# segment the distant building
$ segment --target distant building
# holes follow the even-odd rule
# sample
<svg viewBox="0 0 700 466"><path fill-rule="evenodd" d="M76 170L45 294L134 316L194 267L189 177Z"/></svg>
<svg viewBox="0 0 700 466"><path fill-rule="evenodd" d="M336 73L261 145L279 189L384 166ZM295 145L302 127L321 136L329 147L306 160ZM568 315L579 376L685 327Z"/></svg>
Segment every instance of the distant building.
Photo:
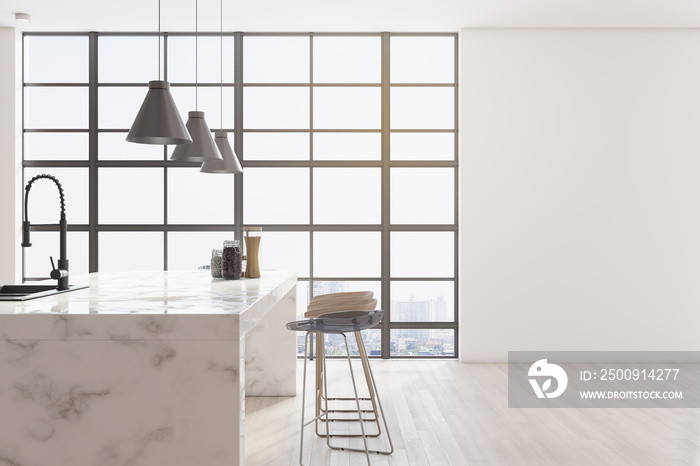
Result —
<svg viewBox="0 0 700 466"><path fill-rule="evenodd" d="M432 317L433 301L416 301L412 295L408 301L391 300L391 311L392 321L399 322L430 322Z"/></svg>
<svg viewBox="0 0 700 466"><path fill-rule="evenodd" d="M447 321L452 321L454 316L448 315L448 308L447 303L442 295L439 295L434 302L434 321L438 321L442 322Z"/></svg>
<svg viewBox="0 0 700 466"><path fill-rule="evenodd" d="M437 307L435 301L423 300L415 300L415 296L411 296L408 300L396 300L392 299L390 304L391 314L391 320L394 322L429 322L434 321L435 311ZM430 331L427 329L396 329L391 332L397 337L408 338L419 340L427 340L430 336Z"/></svg>
<svg viewBox="0 0 700 466"><path fill-rule="evenodd" d="M313 281L313 290L312 296L316 296L333 293L343 292L347 291L345 282L337 281Z"/></svg>

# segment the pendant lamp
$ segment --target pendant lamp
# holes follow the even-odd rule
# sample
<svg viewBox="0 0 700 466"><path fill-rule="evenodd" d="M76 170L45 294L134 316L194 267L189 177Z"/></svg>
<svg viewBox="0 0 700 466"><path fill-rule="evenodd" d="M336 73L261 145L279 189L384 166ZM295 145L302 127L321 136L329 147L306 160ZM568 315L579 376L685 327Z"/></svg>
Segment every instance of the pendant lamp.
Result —
<svg viewBox="0 0 700 466"><path fill-rule="evenodd" d="M222 160L211 159L205 160L199 172L206 173L242 173L243 169L229 142L227 132L223 130L223 35L223 0L220 0L220 36L221 86L220 96L221 122L221 130L215 132L215 142L222 156Z"/></svg>
<svg viewBox="0 0 700 466"><path fill-rule="evenodd" d="M202 162L209 159L221 160L222 157L215 143L210 130L204 117L204 112L198 110L198 0L195 1L196 11L195 17L196 21L195 44L196 59L195 66L195 110L188 113L188 120L186 126L192 137L192 144L177 145L170 158L171 161L183 161Z"/></svg>
<svg viewBox="0 0 700 466"><path fill-rule="evenodd" d="M158 80L150 81L148 92L126 138L128 142L148 144L187 144L192 142L190 135L182 121L178 110L170 92L170 84L166 81L160 80L161 41L160 12L160 0L158 0Z"/></svg>

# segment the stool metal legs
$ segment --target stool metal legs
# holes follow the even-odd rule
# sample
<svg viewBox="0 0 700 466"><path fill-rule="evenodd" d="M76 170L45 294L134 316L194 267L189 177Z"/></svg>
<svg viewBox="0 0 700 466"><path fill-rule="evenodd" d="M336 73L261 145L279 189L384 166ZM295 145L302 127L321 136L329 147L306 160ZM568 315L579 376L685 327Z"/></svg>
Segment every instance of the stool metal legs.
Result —
<svg viewBox="0 0 700 466"><path fill-rule="evenodd" d="M320 422L357 422L352 419L347 419L335 417L328 417L328 420L321 415L323 410L322 405L326 400L331 401L354 401L354 398L337 397L327 398L326 392L323 387L323 375L324 367L322 363L324 359L324 352L317 352L317 357L318 361L316 373L316 415L320 416L316 422L316 435L325 438L326 434L321 432L319 428ZM370 382L369 366L369 362L360 332L354 332L360 355L360 361L362 365L369 394L369 398L359 397L360 401L370 401L373 409L363 409L362 412L368 414L372 413L373 417L365 418L365 423L370 422L376 423L376 433L367 434L368 437L379 437L382 431L379 419L374 387ZM355 412L354 410L336 409L330 409L328 413L346 413ZM362 434L335 434L336 437L360 437ZM322 338L322 334L317 332L316 336L317 342Z"/></svg>
<svg viewBox="0 0 700 466"><path fill-rule="evenodd" d="M322 345L317 343L317 364L322 364L322 381L318 379L318 371L315 390L317 408L315 417L309 421L305 421L306 374L308 354L312 332L306 332L303 383L302 410L300 450L300 465L303 465L303 445L304 427L321 419L326 422L326 442L328 447L334 450L364 452L369 466L370 462L369 453L390 455L394 450L380 398L378 394L375 380L369 364L361 335L355 331L364 371L371 397L375 415L375 419L364 419L357 390L347 338L343 332L326 332L341 334L344 340L354 393L354 399L357 409L358 419L362 434L364 449L335 446L331 444L331 437L343 437L348 435L335 435L330 432L328 401L337 399L327 397L328 392L327 385L327 376L325 350L325 343L322 352L318 351ZM376 421L380 434L378 415L381 414L390 449L385 451L368 449L367 436L365 430L365 422ZM319 413L318 406L322 398L325 409ZM320 386L327 396L319 396ZM376 405L373 401L376 395ZM380 409L377 413L377 404ZM366 409L364 412L373 412Z"/></svg>
<svg viewBox="0 0 700 466"><path fill-rule="evenodd" d="M362 413L358 396L357 387L355 381L354 372L352 366L349 348L345 334L341 333L343 337L346 349L346 353L354 392L357 409L358 418L362 434L364 446L364 451L366 455L368 465L370 465L369 451ZM326 441L329 448L336 449L343 451L347 450L352 451L363 451L359 449L343 448L335 447L330 444L330 439L332 436L329 429L329 425L327 422L327 432ZM324 356L324 389L327 394L327 380L326 359ZM327 398L325 402L326 414L326 420L328 420L328 402ZM324 354L325 352L325 343L324 345Z"/></svg>

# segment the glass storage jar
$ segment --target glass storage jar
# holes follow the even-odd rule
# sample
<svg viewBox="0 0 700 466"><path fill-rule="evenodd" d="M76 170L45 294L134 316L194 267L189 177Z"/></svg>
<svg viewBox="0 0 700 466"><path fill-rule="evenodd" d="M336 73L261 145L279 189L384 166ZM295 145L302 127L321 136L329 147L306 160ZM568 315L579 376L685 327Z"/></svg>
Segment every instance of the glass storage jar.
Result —
<svg viewBox="0 0 700 466"><path fill-rule="evenodd" d="M210 266L211 274L212 278L222 278L222 257L223 251L220 249L213 249L211 259Z"/></svg>
<svg viewBox="0 0 700 466"><path fill-rule="evenodd" d="M224 244L222 255L222 275L224 279L240 279L242 270L242 263L240 241L236 240L226 240Z"/></svg>

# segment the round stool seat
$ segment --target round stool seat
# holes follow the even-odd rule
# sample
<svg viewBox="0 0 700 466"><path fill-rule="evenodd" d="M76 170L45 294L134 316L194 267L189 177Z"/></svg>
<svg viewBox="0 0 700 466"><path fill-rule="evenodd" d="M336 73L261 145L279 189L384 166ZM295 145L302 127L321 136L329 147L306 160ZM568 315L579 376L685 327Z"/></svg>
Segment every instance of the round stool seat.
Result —
<svg viewBox="0 0 700 466"><path fill-rule="evenodd" d="M381 322L383 315L383 310L369 312L363 311L349 311L332 313L319 317L301 321L288 322L286 326L289 330L296 331L326 333L353 332L371 328L377 325Z"/></svg>

